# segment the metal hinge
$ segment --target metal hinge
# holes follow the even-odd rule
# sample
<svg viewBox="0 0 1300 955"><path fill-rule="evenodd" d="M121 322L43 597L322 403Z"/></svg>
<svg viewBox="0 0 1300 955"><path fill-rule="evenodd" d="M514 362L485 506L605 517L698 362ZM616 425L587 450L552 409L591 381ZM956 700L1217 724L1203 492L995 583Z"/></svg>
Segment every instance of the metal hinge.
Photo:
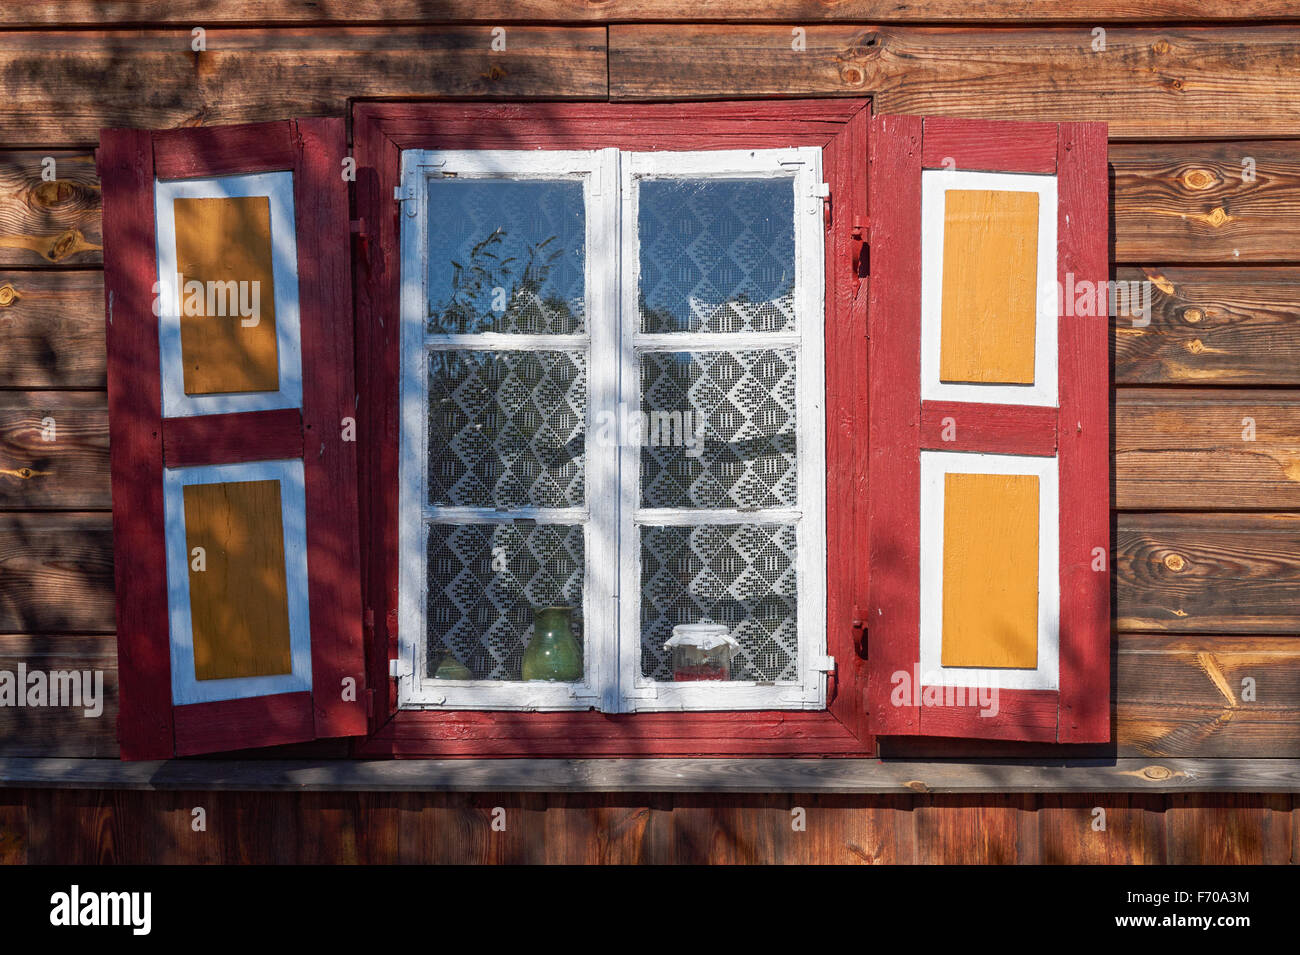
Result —
<svg viewBox="0 0 1300 955"><path fill-rule="evenodd" d="M836 671L836 662L834 657L830 656L822 656L813 659L810 663L810 668L818 672L828 673L832 673Z"/></svg>
<svg viewBox="0 0 1300 955"><path fill-rule="evenodd" d="M414 672L413 664L400 658L396 658L389 661L389 674L390 678L399 678L412 676Z"/></svg>

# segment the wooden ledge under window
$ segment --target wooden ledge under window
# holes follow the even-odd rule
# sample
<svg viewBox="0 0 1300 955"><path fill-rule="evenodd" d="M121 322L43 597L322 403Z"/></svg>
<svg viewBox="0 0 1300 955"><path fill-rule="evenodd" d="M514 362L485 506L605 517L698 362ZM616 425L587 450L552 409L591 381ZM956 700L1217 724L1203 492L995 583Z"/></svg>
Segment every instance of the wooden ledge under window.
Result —
<svg viewBox="0 0 1300 955"><path fill-rule="evenodd" d="M122 789L127 790L240 790L365 791L830 793L843 794L1053 792L1300 792L1300 759L1237 758L911 761L859 759L588 759L322 760L185 760L126 762L110 759L0 758L0 788Z"/></svg>

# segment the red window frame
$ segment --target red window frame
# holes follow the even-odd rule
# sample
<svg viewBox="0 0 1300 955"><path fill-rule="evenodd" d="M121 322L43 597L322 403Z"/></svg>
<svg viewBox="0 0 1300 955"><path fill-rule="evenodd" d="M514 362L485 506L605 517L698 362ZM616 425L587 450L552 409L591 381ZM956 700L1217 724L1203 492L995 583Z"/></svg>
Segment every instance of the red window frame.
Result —
<svg viewBox="0 0 1300 955"><path fill-rule="evenodd" d="M866 482L867 478L867 282L859 276L867 220L867 146L869 106L866 100L785 100L781 101L674 104L572 103L568 104L360 103L352 109L359 247L354 257L362 563L369 685L375 689L369 736L355 745L356 755L409 757L756 756L872 756L876 743L867 730L866 670L859 609L867 606ZM827 652L836 659L825 710L652 713L399 710L388 661L397 658L400 314L400 211L394 197L403 149L553 149L704 150L708 149L822 147L824 178L831 190L825 221L827 541Z"/></svg>

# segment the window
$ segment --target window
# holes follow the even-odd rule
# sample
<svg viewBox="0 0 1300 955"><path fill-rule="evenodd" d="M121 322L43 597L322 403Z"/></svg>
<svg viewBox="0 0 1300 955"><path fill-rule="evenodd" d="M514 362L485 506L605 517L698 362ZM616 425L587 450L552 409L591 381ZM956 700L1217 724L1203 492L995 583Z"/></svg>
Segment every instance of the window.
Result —
<svg viewBox="0 0 1300 955"><path fill-rule="evenodd" d="M341 119L160 131L106 130L97 156L102 183L121 737L124 758L160 758L349 736L361 756L870 756L880 735L1091 743L1109 739L1107 185L1105 126L871 116L866 102L785 100L759 103L623 104L357 103L350 157ZM693 624L737 645L730 661L665 649L676 628Z"/></svg>
<svg viewBox="0 0 1300 955"><path fill-rule="evenodd" d="M821 149L806 148L703 151L407 151L402 155L402 181L409 203L402 217L401 654L411 665L399 684L401 705L481 709L601 709L609 711L817 708L825 704L824 560L823 239ZM665 646L677 625L720 624L736 643L728 680L678 679ZM535 639L534 614L551 606L577 634L582 669L526 679L525 649Z"/></svg>

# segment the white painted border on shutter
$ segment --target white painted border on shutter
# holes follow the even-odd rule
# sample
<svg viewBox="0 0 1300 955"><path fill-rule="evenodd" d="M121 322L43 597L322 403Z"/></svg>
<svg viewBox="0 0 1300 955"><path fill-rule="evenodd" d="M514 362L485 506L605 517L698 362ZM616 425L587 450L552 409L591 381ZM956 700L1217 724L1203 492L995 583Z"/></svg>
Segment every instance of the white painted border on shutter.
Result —
<svg viewBox="0 0 1300 955"><path fill-rule="evenodd" d="M302 407L302 368L295 223L292 173L287 171L201 179L155 181L155 215L157 243L159 337L163 417L174 417L233 413ZM265 196L269 198L278 366L280 387L278 391L186 396L184 389L177 280L175 221L173 203L176 198L231 198Z"/></svg>
<svg viewBox="0 0 1300 955"><path fill-rule="evenodd" d="M312 690L304 471L302 459L295 459L166 469L163 473L170 645L173 705L182 705ZM281 507L292 670L290 674L200 681L195 678L193 640L189 593L189 559L185 526L183 488L187 485L223 483L274 480L280 483Z"/></svg>
<svg viewBox="0 0 1300 955"><path fill-rule="evenodd" d="M922 451L920 455L921 478L920 517L920 668L922 685L987 687L1055 690L1059 688L1060 576L1059 561L1059 491L1058 460L1053 457L1001 455L961 452ZM1039 476L1039 567L1037 668L1033 670L996 668L943 667L941 663L944 545L944 476L949 473L1020 475Z"/></svg>
<svg viewBox="0 0 1300 955"><path fill-rule="evenodd" d="M1057 406L1058 354L1057 222L1058 210L1056 176L940 170L922 170L921 359L921 400ZM1034 383L1030 385L958 384L939 381L943 286L943 267L945 192L950 189L1035 192L1039 197Z"/></svg>

